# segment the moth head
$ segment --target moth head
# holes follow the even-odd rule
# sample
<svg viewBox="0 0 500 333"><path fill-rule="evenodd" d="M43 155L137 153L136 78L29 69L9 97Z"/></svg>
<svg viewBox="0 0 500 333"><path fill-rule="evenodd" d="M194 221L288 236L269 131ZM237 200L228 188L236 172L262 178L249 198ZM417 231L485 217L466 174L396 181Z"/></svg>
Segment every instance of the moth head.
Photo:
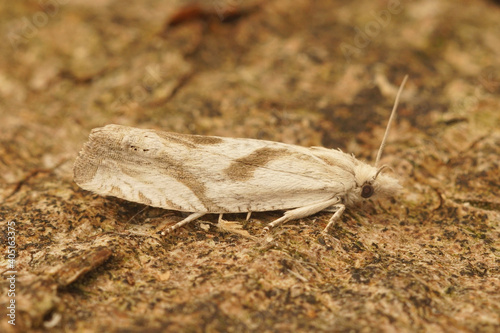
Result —
<svg viewBox="0 0 500 333"><path fill-rule="evenodd" d="M353 201L357 201L374 197L385 197L393 195L399 191L401 187L396 179L388 175L382 173L382 171L388 167L384 165L378 168L378 166L388 135L390 127L396 113L396 111L403 88L407 80L408 76L405 76L396 96L395 102L377 155L374 167L364 163L360 163L356 165L354 170L355 176L356 186L354 190L354 196L347 198Z"/></svg>
<svg viewBox="0 0 500 333"><path fill-rule="evenodd" d="M353 201L359 201L366 199L381 197L387 197L395 195L401 188L396 178L381 172L384 170L390 168L384 165L379 168L377 168L361 162L355 169L355 177L356 183L354 191L354 197L350 198Z"/></svg>

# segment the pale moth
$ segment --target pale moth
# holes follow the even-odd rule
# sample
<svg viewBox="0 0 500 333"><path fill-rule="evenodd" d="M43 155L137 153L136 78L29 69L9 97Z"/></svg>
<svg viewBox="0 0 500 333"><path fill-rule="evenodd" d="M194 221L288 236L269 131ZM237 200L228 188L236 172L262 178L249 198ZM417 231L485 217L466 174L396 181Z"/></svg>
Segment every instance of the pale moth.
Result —
<svg viewBox="0 0 500 333"><path fill-rule="evenodd" d="M276 142L252 139L191 135L133 128L119 125L110 125L92 130L88 141L78 155L74 167L74 180L82 188L101 195L108 195L151 206L192 213L184 219L162 231L166 234L209 213L219 214L221 220L223 213L234 213L247 212L247 220L252 212L286 210L283 216L268 224L264 231L288 221L306 217L326 209L335 211L324 230L325 233L342 214L346 207L369 198L394 195L401 187L396 179L381 172L387 167L378 165L397 106L402 89L406 81L406 76L399 89L374 166L369 165L342 151L317 147L308 148Z"/></svg>

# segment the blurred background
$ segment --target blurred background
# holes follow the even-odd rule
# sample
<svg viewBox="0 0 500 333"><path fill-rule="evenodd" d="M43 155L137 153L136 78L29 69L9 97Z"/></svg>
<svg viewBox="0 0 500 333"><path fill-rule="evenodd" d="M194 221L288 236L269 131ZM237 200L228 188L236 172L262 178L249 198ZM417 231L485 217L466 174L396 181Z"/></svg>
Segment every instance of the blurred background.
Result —
<svg viewBox="0 0 500 333"><path fill-rule="evenodd" d="M86 331L152 328L160 330L203 331L449 331L492 332L500 329L498 281L500 112L500 4L489 0L414 0L375 1L289 0L258 1L224 0L195 1L37 0L0 3L0 154L0 226L5 229L8 221L16 222L18 286L18 329L42 329ZM184 133L265 139L307 146L338 148L372 162L375 158L399 84L407 73L409 78L382 162L391 166L405 188L395 200L372 204L351 213L326 239L319 235L330 215L324 214L286 225L263 244L214 228L215 219L188 227L170 240L127 237L120 234L132 227L147 233L164 217L166 211L93 195L78 188L72 181L72 162L93 128L112 123ZM259 215L244 228L255 235L280 212ZM58 279L72 258L82 265L72 279ZM91 253L100 258L93 264L79 259ZM1 331L14 329L1 314ZM244 223L244 216L235 215L233 219ZM2 308L10 299L2 294Z"/></svg>

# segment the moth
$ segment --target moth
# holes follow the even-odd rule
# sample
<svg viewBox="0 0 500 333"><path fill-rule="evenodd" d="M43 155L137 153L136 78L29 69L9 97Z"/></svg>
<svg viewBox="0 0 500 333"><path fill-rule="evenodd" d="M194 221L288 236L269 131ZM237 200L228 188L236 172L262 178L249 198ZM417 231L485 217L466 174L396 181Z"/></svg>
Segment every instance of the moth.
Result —
<svg viewBox="0 0 500 333"><path fill-rule="evenodd" d="M74 180L81 188L102 195L115 197L155 207L192 213L178 223L162 230L162 235L171 232L207 214L219 214L220 220L225 213L247 213L247 220L252 212L285 210L284 215L268 224L263 230L266 231L288 221L306 217L327 209L334 212L324 230L325 233L342 214L346 207L367 199L394 195L401 187L396 179L382 172L388 167L378 165L406 78L399 89L374 166L369 165L342 151L320 147L305 147L277 142L253 139L192 135L136 128L112 124L92 130L88 141L79 153L74 165Z"/></svg>

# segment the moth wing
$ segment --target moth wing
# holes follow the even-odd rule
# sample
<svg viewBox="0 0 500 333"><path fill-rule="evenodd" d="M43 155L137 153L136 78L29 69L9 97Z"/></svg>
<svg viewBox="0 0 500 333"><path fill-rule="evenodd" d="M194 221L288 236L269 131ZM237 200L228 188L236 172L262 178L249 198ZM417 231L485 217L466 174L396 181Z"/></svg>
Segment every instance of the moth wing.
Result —
<svg viewBox="0 0 500 333"><path fill-rule="evenodd" d="M209 186L206 194L215 199L213 203L233 212L280 210L295 208L326 201L344 193L352 184L353 177L349 171L335 165L327 163L322 159L317 157L307 148L275 142L252 140L252 150L243 153L240 147L246 144L241 141L246 139L228 139L224 148L212 154L222 154L225 158L224 162L229 164L223 166L221 179L214 179L213 186ZM215 174L216 168L210 171Z"/></svg>
<svg viewBox="0 0 500 333"><path fill-rule="evenodd" d="M191 212L208 212L195 193L199 192L197 186L198 182L193 182L189 171L185 170L181 160L175 158L176 154L187 151L188 147L182 145L183 140L175 140L175 134L169 139L158 135L156 131L140 129L117 125L108 125L104 127L92 130L88 141L80 152L75 162L74 169L74 180L83 189L102 195L113 196L130 201L167 209Z"/></svg>
<svg viewBox="0 0 500 333"><path fill-rule="evenodd" d="M161 208L192 212L220 213L277 210L299 207L330 199L344 192L351 185L352 177L349 171L317 156L308 148L269 141L186 135L150 130L144 130L115 125L94 129L75 163L75 181L83 188L99 194L112 196Z"/></svg>

